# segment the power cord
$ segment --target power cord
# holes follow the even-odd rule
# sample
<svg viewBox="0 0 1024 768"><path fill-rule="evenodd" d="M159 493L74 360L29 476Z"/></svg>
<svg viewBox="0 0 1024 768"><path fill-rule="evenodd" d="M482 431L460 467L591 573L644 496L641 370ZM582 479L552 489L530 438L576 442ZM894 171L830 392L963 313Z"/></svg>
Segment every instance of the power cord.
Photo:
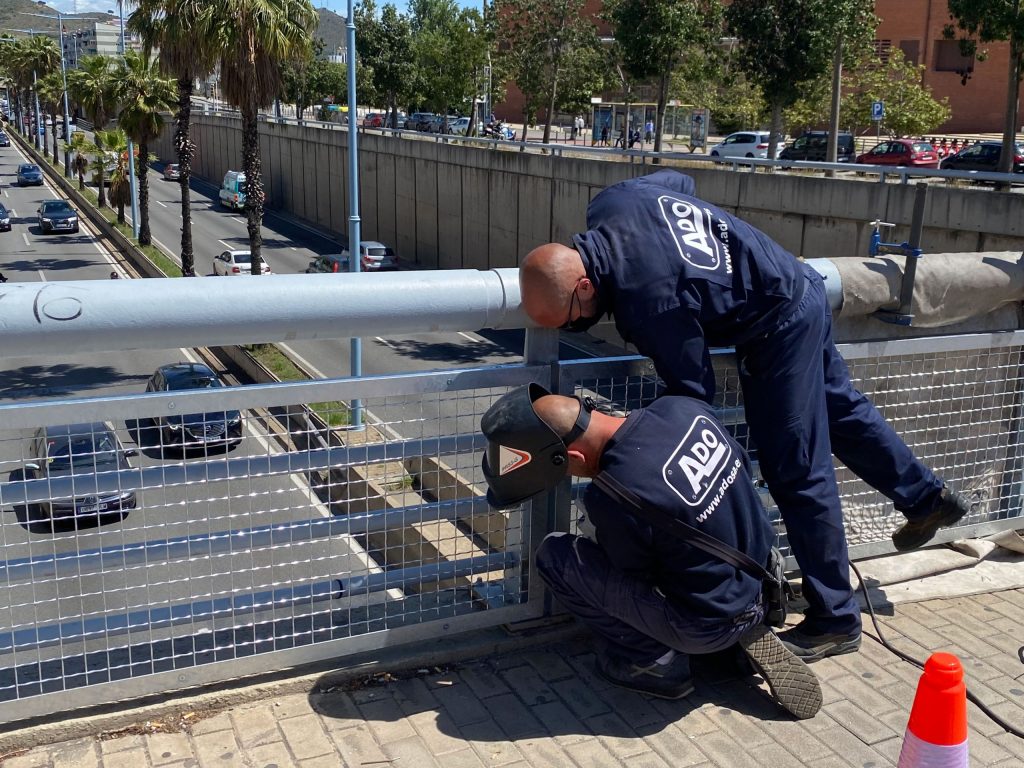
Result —
<svg viewBox="0 0 1024 768"><path fill-rule="evenodd" d="M865 582L857 566L851 560L850 565L856 574L874 627L878 636L876 637L868 633L863 633L903 660L921 669L925 668L924 663L892 646L885 638L871 602ZM967 699L973 703L989 718L1007 732L1019 738L1024 739L1024 731L1014 726L1003 719L984 704L967 688L966 693ZM1018 657L1024 665L1024 645L1018 649Z"/></svg>

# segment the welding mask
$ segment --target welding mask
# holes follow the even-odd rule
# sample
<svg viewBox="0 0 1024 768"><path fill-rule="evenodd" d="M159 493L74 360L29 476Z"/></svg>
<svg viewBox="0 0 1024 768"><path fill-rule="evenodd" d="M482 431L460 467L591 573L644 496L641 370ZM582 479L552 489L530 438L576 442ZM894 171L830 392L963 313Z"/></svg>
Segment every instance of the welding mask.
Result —
<svg viewBox="0 0 1024 768"><path fill-rule="evenodd" d="M561 437L536 414L533 404L537 399L551 393L538 384L530 384L509 392L493 404L484 415L481 422L481 429L488 442L481 467L489 489L486 499L496 508L510 507L525 501L533 496L553 488L565 477L568 469L567 448L585 432L589 424L591 405L582 400L576 423L567 435Z"/></svg>

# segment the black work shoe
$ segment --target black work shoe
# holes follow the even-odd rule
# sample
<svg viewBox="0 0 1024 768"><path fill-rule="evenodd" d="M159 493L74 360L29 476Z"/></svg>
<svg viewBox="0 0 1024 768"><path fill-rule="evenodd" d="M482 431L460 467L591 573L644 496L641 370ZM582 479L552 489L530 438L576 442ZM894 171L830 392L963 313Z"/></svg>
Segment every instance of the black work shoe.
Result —
<svg viewBox="0 0 1024 768"><path fill-rule="evenodd" d="M923 546L933 537L939 528L953 525L970 511L970 504L966 497L944 486L931 514L917 520L910 520L892 534L892 540L897 551L909 551Z"/></svg>
<svg viewBox="0 0 1024 768"><path fill-rule="evenodd" d="M695 690L690 671L689 659L686 654L677 653L671 662L663 665L655 663L640 665L607 654L597 654L596 671L598 675L613 685L666 699L679 699L689 695Z"/></svg>
<svg viewBox="0 0 1024 768"><path fill-rule="evenodd" d="M855 652L859 649L861 642L861 635L860 631L853 633L830 633L813 635L804 632L798 626L779 633L778 637L788 650L805 662L813 662L829 656L834 656Z"/></svg>
<svg viewBox="0 0 1024 768"><path fill-rule="evenodd" d="M779 704L799 719L811 719L819 710L822 703L822 694L819 682L812 670L783 644L775 633L762 623L749 629L740 637L739 644L755 668L768 684L772 694Z"/></svg>

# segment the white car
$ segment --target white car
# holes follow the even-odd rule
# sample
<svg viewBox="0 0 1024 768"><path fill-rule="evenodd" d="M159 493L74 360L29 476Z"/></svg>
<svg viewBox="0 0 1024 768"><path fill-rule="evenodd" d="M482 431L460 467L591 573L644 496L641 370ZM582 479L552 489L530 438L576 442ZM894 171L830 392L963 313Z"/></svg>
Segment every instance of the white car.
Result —
<svg viewBox="0 0 1024 768"><path fill-rule="evenodd" d="M769 131L741 131L729 135L721 143L711 147L710 152L711 157L724 157L767 158L769 145ZM777 144L776 158L785 145L785 141L779 140Z"/></svg>
<svg viewBox="0 0 1024 768"><path fill-rule="evenodd" d="M251 252L247 250L226 250L213 259L213 274L219 276L229 276L247 274L251 274ZM273 274L266 261L262 259L261 274Z"/></svg>
<svg viewBox="0 0 1024 768"><path fill-rule="evenodd" d="M461 117L448 124L448 134L461 135L466 136L470 123L470 119L467 117ZM482 123L478 122L477 127L476 135L480 135L482 132Z"/></svg>
<svg viewBox="0 0 1024 768"><path fill-rule="evenodd" d="M398 259L393 249L377 241L360 241L360 270L367 272L392 271L399 269ZM349 256L349 252L346 248L340 255L341 260L347 263Z"/></svg>

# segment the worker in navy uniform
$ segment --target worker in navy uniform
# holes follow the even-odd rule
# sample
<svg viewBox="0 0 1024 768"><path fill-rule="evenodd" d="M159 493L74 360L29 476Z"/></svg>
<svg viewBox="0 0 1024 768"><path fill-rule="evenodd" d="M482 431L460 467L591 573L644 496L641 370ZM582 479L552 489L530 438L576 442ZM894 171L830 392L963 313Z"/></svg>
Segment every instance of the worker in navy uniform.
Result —
<svg viewBox="0 0 1024 768"><path fill-rule="evenodd" d="M760 563L766 562L775 536L750 478L747 456L703 402L687 397L663 397L624 418L593 412L589 403L576 398L551 395L535 383L506 394L487 411L480 424L489 444L482 464L490 502L497 507L513 506L557 485L568 473L597 479L586 488L580 501L596 530L596 539L556 532L544 538L535 555L536 572L567 610L589 627L598 639L596 670L601 677L618 686L672 700L694 692L688 656L711 653L738 645L766 680L777 702L799 718L813 717L821 705L821 689L812 671L765 625L762 581L671 531L671 520L656 528L601 487L602 480L624 486L645 507L692 526Z"/></svg>
<svg viewBox="0 0 1024 768"><path fill-rule="evenodd" d="M746 416L762 473L785 521L788 540L803 574L803 593L809 604L802 622L781 636L791 649L808 661L858 650L862 620L849 578L847 547L832 452L857 475L891 499L908 520L892 537L897 550L915 549L932 538L939 527L953 525L970 506L918 460L867 399L851 385L848 370L833 343L830 313L822 278L759 230L694 196L694 180L678 172L666 170L611 186L596 196L587 208L587 231L574 237L572 247L547 243L528 254L520 269L524 311L540 326L583 331L611 312L620 335L653 361L670 394L684 394L712 402L716 385L708 347L735 346Z"/></svg>

